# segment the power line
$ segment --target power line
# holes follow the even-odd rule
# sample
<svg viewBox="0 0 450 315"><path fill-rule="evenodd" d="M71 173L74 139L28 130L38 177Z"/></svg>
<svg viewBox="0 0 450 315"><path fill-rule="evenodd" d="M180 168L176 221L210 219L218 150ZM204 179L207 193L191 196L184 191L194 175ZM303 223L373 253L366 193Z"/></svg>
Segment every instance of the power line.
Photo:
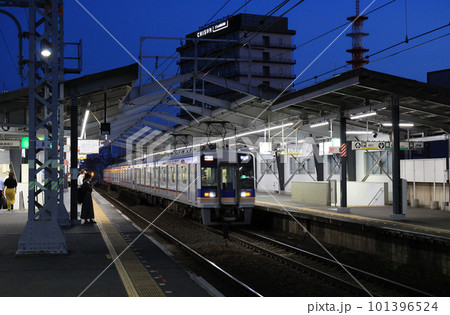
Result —
<svg viewBox="0 0 450 315"><path fill-rule="evenodd" d="M396 47L404 43L408 43L410 41L421 37L429 34L447 27L450 26L450 22L449 24L444 25L426 32L413 37L409 39L407 38L403 41L397 43L381 50L369 55L365 56L366 59L369 59L368 58L378 54Z"/></svg>
<svg viewBox="0 0 450 315"><path fill-rule="evenodd" d="M369 62L368 65L394 56L407 51L424 45L434 41L445 37L450 35L450 31L449 33L445 34L427 41L416 45L405 49L394 53L390 55L383 57L373 61Z"/></svg>
<svg viewBox="0 0 450 315"><path fill-rule="evenodd" d="M370 65L375 63L389 58L400 54L407 51L424 45L432 42L450 35L450 33L448 33L435 38L434 38L422 43L416 45L405 49L394 53L390 55L374 60L369 62L367 65ZM339 67L309 78L309 79L304 80L297 83L297 85L300 84L316 79L325 75L331 73L349 66L350 65L346 64L344 65Z"/></svg>
<svg viewBox="0 0 450 315"><path fill-rule="evenodd" d="M250 2L253 0L249 0L245 3L231 14L231 16L233 16L244 7Z"/></svg>
<svg viewBox="0 0 450 315"><path fill-rule="evenodd" d="M204 24L207 25L221 10L232 0L229 0L225 2L219 10L214 13L214 15Z"/></svg>
<svg viewBox="0 0 450 315"><path fill-rule="evenodd" d="M0 30L0 34L4 43L6 49L10 57L10 60L13 66L17 72L19 76L21 83L22 88L24 85L24 79L19 70L15 62L6 40L3 33L1 29Z"/></svg>
<svg viewBox="0 0 450 315"><path fill-rule="evenodd" d="M296 48L299 48L308 44L316 40L333 32L341 28L346 26L352 22L347 22L334 28L318 36L307 41L302 43L303 44L296 45ZM368 15L379 10L384 7L398 0L393 0L372 10L366 13L365 15Z"/></svg>

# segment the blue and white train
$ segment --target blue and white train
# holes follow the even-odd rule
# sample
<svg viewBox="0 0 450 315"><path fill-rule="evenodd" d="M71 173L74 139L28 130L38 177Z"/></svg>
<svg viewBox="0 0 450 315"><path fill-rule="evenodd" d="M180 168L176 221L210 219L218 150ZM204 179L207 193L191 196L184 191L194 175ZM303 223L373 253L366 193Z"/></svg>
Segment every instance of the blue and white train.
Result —
<svg viewBox="0 0 450 315"><path fill-rule="evenodd" d="M134 165L124 163L111 166L104 170L104 182L123 187L143 193L153 204L158 203L164 206L171 205L172 209L200 220L203 224L212 225L227 223L234 225L251 224L252 210L255 203L255 158L251 153L219 150L204 150L190 153L180 153L156 159L151 162L138 162Z"/></svg>

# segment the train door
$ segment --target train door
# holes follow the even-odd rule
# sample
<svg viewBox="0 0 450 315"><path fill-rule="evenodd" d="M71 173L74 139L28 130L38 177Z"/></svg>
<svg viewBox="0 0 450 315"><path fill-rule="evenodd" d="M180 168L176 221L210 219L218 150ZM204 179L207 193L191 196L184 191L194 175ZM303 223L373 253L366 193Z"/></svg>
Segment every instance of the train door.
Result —
<svg viewBox="0 0 450 315"><path fill-rule="evenodd" d="M189 191L190 201L196 203L197 183L197 165L195 164L190 164L189 167L190 167L188 183L189 187Z"/></svg>
<svg viewBox="0 0 450 315"><path fill-rule="evenodd" d="M219 171L219 183L218 181L219 189L219 200L221 204L226 205L235 205L239 204L239 200L238 189L239 184L237 178L238 168L237 164L225 163L220 163L218 173Z"/></svg>

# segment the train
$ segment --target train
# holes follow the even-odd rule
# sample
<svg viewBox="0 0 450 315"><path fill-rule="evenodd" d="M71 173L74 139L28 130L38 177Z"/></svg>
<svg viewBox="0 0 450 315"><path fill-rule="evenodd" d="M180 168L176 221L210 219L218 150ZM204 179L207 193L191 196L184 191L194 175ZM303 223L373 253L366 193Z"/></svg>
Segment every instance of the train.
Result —
<svg viewBox="0 0 450 315"><path fill-rule="evenodd" d="M104 170L103 182L130 189L143 194L153 204L159 204L184 215L190 216L206 225L247 225L251 223L252 213L255 202L255 158L253 153L209 148L201 150L187 150L176 152L170 155L158 157L150 161L137 161L133 163L123 163L110 166Z"/></svg>

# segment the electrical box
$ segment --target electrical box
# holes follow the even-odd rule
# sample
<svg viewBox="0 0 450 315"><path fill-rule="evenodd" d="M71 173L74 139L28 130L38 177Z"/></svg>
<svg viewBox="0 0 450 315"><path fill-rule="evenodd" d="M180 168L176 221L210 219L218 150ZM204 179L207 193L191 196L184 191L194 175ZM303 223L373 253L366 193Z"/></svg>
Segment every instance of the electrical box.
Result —
<svg viewBox="0 0 450 315"><path fill-rule="evenodd" d="M101 127L100 125L101 130L101 134L104 135L110 135L110 123L101 123Z"/></svg>

